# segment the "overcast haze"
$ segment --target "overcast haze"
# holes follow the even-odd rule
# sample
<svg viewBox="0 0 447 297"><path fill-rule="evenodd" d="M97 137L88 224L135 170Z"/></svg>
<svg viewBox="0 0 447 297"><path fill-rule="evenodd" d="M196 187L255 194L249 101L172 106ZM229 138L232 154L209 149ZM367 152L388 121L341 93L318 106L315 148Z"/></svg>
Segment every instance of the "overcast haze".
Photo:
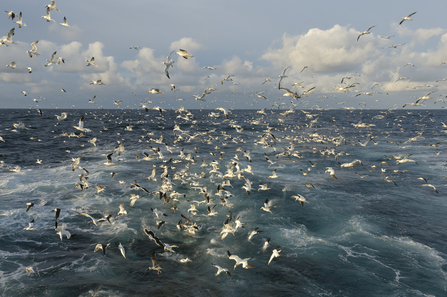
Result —
<svg viewBox="0 0 447 297"><path fill-rule="evenodd" d="M55 4L60 11L52 10L51 17L56 22L48 22L42 18L46 13L45 5L51 0L3 0L0 21L0 38L5 38L10 29L15 28L14 43L0 46L0 108L138 108L141 103L166 109L176 108L182 105L188 108L278 108L290 108L332 107L379 108L401 107L433 91L420 107L407 106L406 108L444 108L447 90L447 63L447 24L445 20L446 1L199 1L117 1L111 0L81 1L58 0ZM281 86L299 94L315 86L312 93L297 100L282 96L285 92L278 89L278 77L289 66ZM165 75L163 62L172 50L186 49L194 58L184 59L175 53L170 56L175 62L169 70L170 79ZM8 16L5 10L23 14L23 21L27 26L20 28ZM55 50L65 63L43 66ZM36 40L39 57L30 57L26 52ZM193 95L200 96L209 86L217 89L199 100ZM414 12L413 21L406 21L399 25L402 17ZM94 57L98 67L87 66L85 60ZM159 88L164 95L147 93L152 88ZM91 85L90 82L99 79L107 85ZM372 26L370 33L363 35L357 40L359 34ZM17 70L6 66L13 61L17 62ZM232 81L220 82L228 75L232 75ZM341 90L354 82L354 87L348 88L348 93ZM70 27L62 26L64 15ZM122 100L120 107L112 103L116 100ZM87 103L96 94L95 104ZM205 65L215 67L215 70L204 69ZM263 91L264 99L254 94ZM266 78L273 78L268 83L262 84ZM291 84L299 82L302 88ZM171 83L177 87L171 92ZM32 67L32 74L25 68ZM25 97L21 91L29 93Z"/></svg>

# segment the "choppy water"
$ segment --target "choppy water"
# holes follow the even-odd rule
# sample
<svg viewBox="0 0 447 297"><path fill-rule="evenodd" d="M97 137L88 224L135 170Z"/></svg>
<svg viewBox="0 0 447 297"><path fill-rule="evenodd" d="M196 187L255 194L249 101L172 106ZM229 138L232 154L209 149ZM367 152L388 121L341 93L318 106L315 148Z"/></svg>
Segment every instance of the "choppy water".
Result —
<svg viewBox="0 0 447 297"><path fill-rule="evenodd" d="M446 237L447 221L446 176L444 110L391 111L299 110L285 114L283 110L267 110L265 116L254 110L232 110L227 120L219 110L192 110L188 121L173 110L163 112L138 110L68 110L68 119L59 122L54 115L61 115L62 110L43 110L43 118L34 110L1 110L0 135L4 140L0 145L1 162L0 197L2 203L0 249L0 293L5 296L261 296L446 296ZM224 207L216 193L223 175L239 170L253 184L250 196L243 188L246 180L233 177L225 188L234 196L228 197L231 208ZM167 192L168 198L174 191L186 194L166 204L158 198L162 183L160 166L168 166L168 176L174 184ZM203 201L205 196L191 186L194 181L207 190L218 215L208 216L206 203L197 204L197 215L189 211L192 200ZM239 217L244 226L221 240L221 232L230 209L234 221ZM177 229L182 214L202 228L195 235ZM162 242L178 246L173 253L165 251L145 235L144 228L151 229ZM60 239L55 230L55 208L62 209L57 226L64 224L74 237ZM228 258L227 251L248 260L253 269L233 268L235 261ZM83 137L70 137L70 133L81 134L74 127L83 113L86 127L92 130ZM78 211L87 213L97 219L111 213L112 220L95 226L88 217L77 215ZM84 168L88 171L88 189L83 191L75 187ZM124 143L125 152L112 154L113 166L104 165L107 155L113 152L118 143ZM165 224L158 230L152 208L164 211ZM163 271L159 274L149 269L154 250ZM97 243L111 244L105 256L93 250ZM228 268L232 276L223 273L215 277L217 270L211 263ZM273 248L282 249L282 255L268 264ZM303 207L290 196L303 195L308 202ZM261 209L266 199L272 202L271 214ZM27 275L25 267L37 267L40 275ZM363 163L352 168L340 166L357 159ZM248 241L248 234L256 228L263 231ZM129 187L135 181L151 193ZM79 158L79 167L72 172L72 158ZM122 201L128 215L117 216ZM325 172L327 167L333 167L337 180ZM33 218L35 231L23 230ZM413 162L395 164L409 154ZM126 258L122 256L115 243L124 245ZM270 191L257 191L259 185L267 183ZM156 156L150 161L143 160L143 152ZM141 197L130 207L131 193ZM354 127L361 121L375 125L367 127ZM261 251L265 240L271 237L267 251ZM156 181L147 180L156 166ZM96 185L106 186L105 192L97 193ZM26 202L31 202L35 205L26 213ZM219 163L213 174L210 162ZM26 128L13 128L22 121ZM278 178L269 178L275 168ZM162 159L151 148L161 150ZM87 140L98 138L95 146ZM252 162L242 155L248 151ZM9 171L18 165L21 172ZM428 187L422 177L437 189ZM252 165L252 173L243 171ZM180 263L187 257L193 262ZM181 150L191 158L181 156ZM177 204L177 212L170 208ZM267 162L266 154L274 164Z"/></svg>

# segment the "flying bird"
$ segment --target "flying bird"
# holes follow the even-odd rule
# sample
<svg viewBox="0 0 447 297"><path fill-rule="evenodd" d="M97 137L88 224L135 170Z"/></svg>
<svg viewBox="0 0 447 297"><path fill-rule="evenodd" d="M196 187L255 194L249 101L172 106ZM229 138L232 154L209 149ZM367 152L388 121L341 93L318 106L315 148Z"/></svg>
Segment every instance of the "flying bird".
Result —
<svg viewBox="0 0 447 297"><path fill-rule="evenodd" d="M402 17L402 19L399 23L400 26L404 21L411 21L414 19L411 19L411 15L412 17L415 13L416 15L416 12L412 12L414 13L411 13L407 16L406 17Z"/></svg>
<svg viewBox="0 0 447 297"><path fill-rule="evenodd" d="M362 32L358 35L357 40L358 41L361 36L368 34L370 34L370 29L371 29L376 26L372 26L370 27L365 31Z"/></svg>

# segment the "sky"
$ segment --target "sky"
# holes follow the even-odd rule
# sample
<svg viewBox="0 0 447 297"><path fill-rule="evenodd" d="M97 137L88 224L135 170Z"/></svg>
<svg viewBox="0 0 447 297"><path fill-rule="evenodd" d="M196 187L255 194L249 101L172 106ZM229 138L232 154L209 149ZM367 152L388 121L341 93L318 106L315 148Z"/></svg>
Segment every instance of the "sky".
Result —
<svg viewBox="0 0 447 297"><path fill-rule="evenodd" d="M15 27L13 42L0 47L0 108L141 108L140 104L167 109L183 107L191 109L224 107L232 109L245 108L348 108L385 109L392 108L423 109L444 108L447 104L447 58L447 25L444 14L447 9L447 1L296 1L251 1L188 1L110 0L78 1L56 0L57 10L50 10L53 21L47 22L44 18L49 0L3 0L0 18L0 39L5 38L11 29ZM24 25L20 27L4 11L22 12ZM283 95L286 91L278 89L279 75L287 68L280 86L302 96L298 98ZM66 62L44 67L53 52ZM42 55L30 57L27 52L34 41L38 41L36 51ZM170 78L166 76L164 62L172 51L171 59L175 61L168 70ZM175 53L182 48L195 57L185 59ZM412 21L405 21L399 26L401 19L413 12ZM151 88L160 89L163 95L148 93ZM95 85L89 83L100 79L106 85ZM93 57L98 67L85 63ZM71 27L61 26L64 16ZM18 68L6 67L14 61ZM368 34L358 36L372 26ZM201 96L208 87L213 90ZM95 103L88 103L95 96ZM32 67L31 74L26 67ZM231 80L223 81L229 75Z"/></svg>

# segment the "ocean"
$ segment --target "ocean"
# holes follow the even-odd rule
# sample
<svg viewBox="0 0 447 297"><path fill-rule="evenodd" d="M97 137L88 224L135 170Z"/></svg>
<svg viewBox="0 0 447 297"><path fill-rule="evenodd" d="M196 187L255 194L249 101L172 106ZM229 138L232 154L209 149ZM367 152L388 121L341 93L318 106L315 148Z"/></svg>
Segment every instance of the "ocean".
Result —
<svg viewBox="0 0 447 297"><path fill-rule="evenodd" d="M226 117L221 110L107 110L43 109L41 117L36 109L2 109L0 113L0 171L1 229L0 292L2 296L352 296L447 296L447 248L446 149L445 134L447 130L445 110L402 110L284 110L229 110ZM234 255L247 260L250 268L235 267ZM77 130L81 116L90 132ZM94 251L97 244L108 245L105 255L102 250ZM229 270L216 276L217 269L213 263ZM149 231L157 237L161 245L147 235ZM68 113L65 120L56 119L64 112ZM125 258L117 246L121 244L125 251ZM58 235L68 230L72 237ZM161 271L150 269L158 263ZM271 257L275 250L279 257ZM27 212L27 203L33 204Z"/></svg>

